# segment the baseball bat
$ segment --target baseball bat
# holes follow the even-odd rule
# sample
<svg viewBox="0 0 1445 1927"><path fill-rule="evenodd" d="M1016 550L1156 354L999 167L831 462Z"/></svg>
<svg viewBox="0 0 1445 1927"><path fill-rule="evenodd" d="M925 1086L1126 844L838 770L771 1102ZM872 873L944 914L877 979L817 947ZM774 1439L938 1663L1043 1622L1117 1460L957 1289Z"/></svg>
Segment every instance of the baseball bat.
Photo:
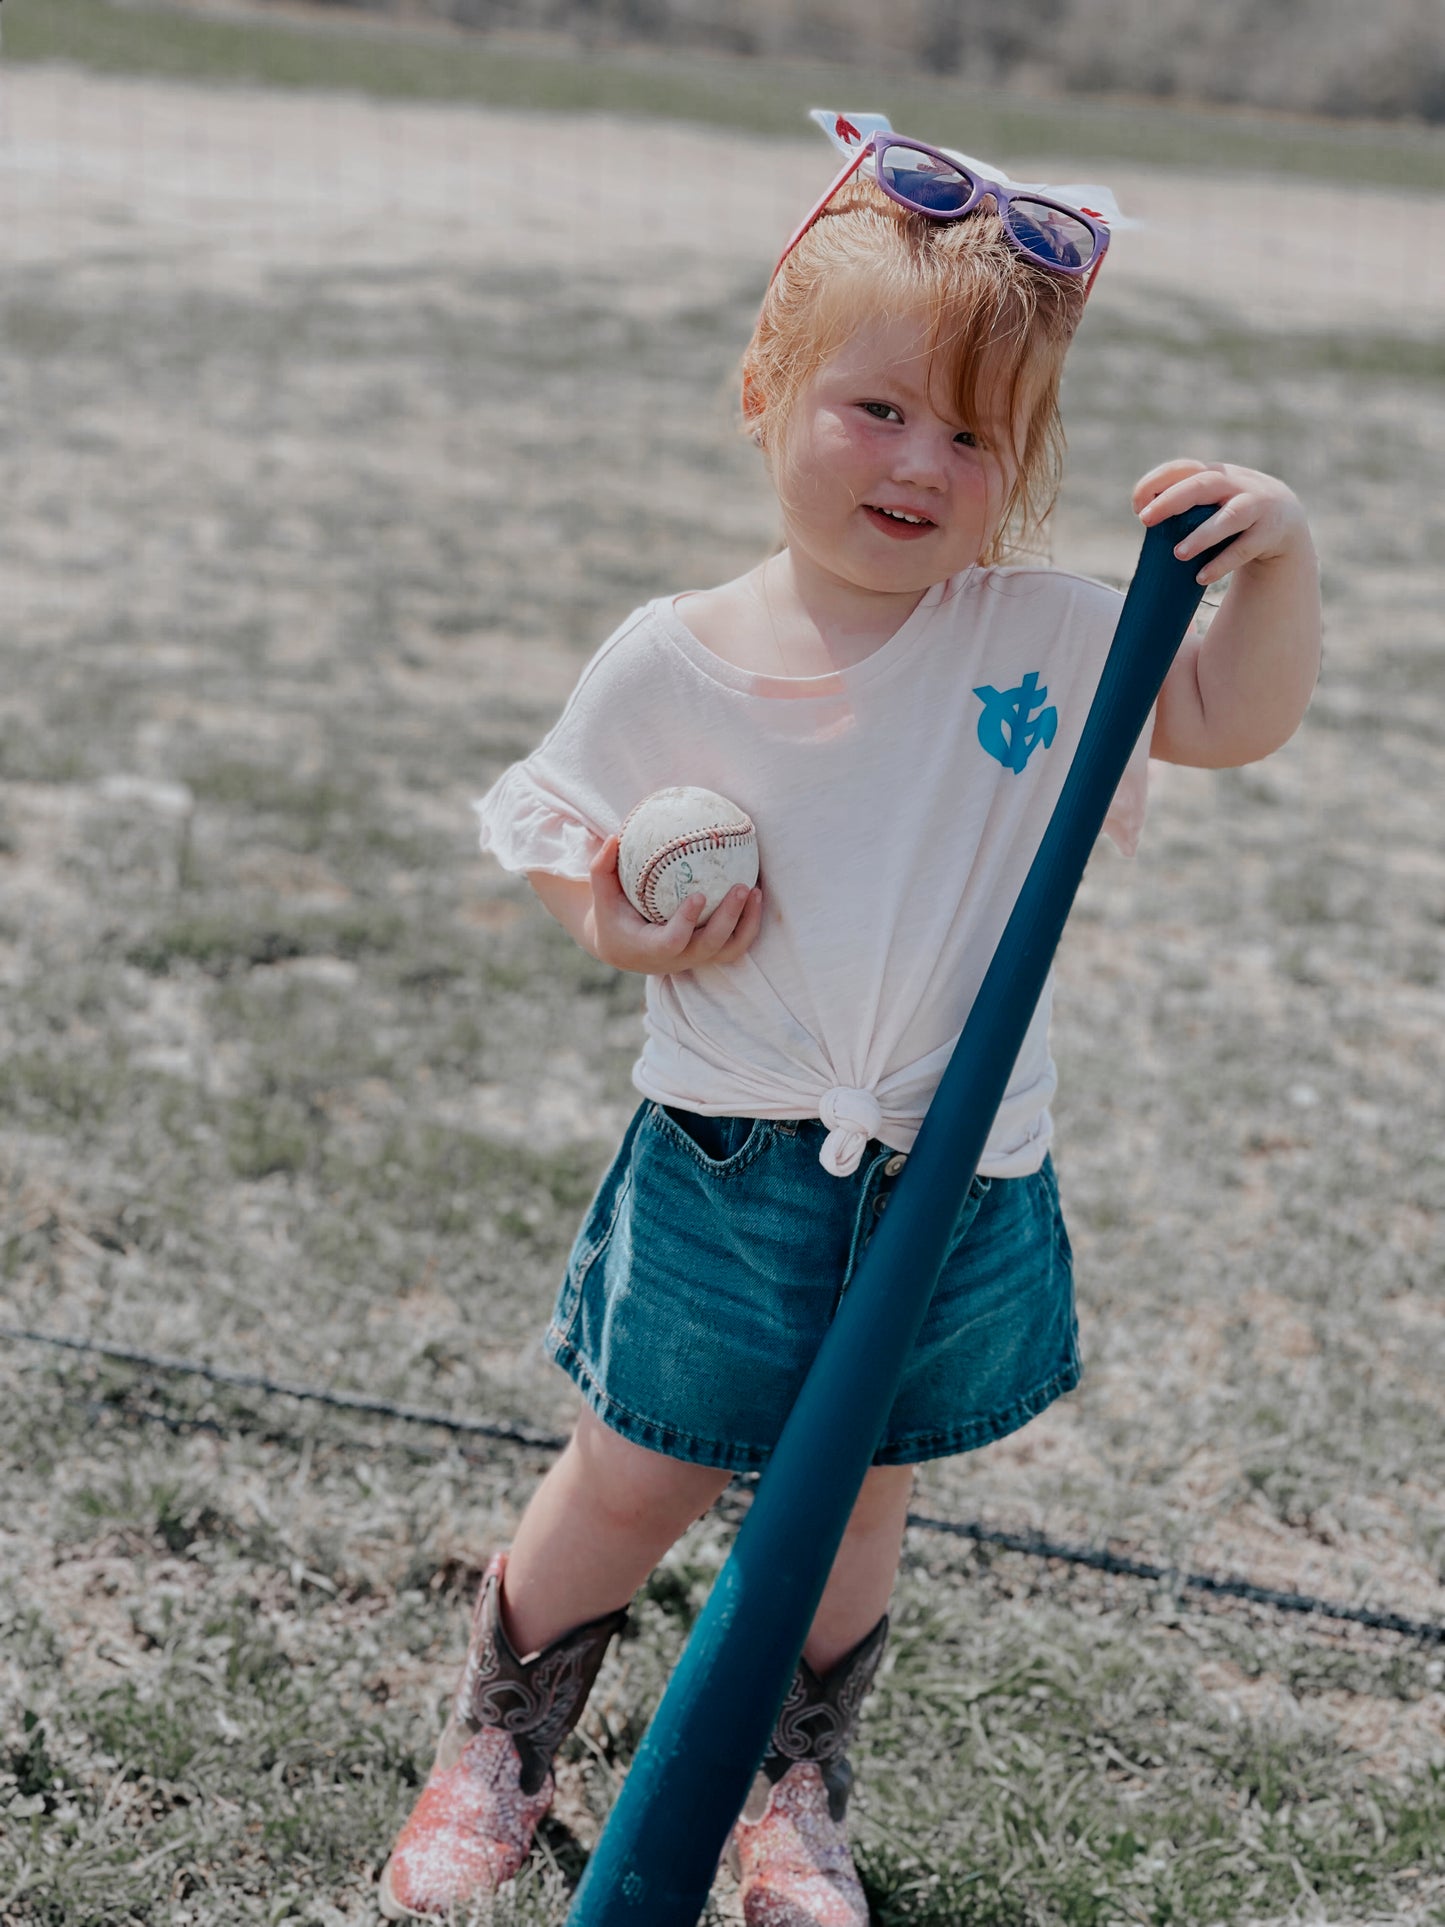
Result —
<svg viewBox="0 0 1445 1927"><path fill-rule="evenodd" d="M573 1901L568 1927L696 1927L731 1827L759 1766L939 1272L1088 859L1125 766L1203 593L1194 576L1208 556L1178 562L1172 546L1215 511L1203 506L1148 529L1078 748L1043 837L890 1203L826 1334L725 1563L644 1738Z"/></svg>

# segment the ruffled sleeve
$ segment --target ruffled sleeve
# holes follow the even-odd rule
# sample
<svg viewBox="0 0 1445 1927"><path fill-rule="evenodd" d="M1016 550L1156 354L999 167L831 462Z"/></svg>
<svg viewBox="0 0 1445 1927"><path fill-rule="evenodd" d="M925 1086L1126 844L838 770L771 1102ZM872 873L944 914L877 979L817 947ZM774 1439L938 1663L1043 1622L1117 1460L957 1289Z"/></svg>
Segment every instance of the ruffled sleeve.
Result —
<svg viewBox="0 0 1445 1927"><path fill-rule="evenodd" d="M509 872L538 871L585 881L591 861L639 796L658 786L644 756L649 745L665 745L677 735L659 665L652 605L635 612L610 636L583 669L557 720L532 752L506 769L474 806L479 822L481 847Z"/></svg>
<svg viewBox="0 0 1445 1927"><path fill-rule="evenodd" d="M550 789L528 762L513 764L473 806L479 820L481 849L490 851L502 868L512 872L541 871L579 880L587 879L591 862L609 832L580 814L576 806Z"/></svg>

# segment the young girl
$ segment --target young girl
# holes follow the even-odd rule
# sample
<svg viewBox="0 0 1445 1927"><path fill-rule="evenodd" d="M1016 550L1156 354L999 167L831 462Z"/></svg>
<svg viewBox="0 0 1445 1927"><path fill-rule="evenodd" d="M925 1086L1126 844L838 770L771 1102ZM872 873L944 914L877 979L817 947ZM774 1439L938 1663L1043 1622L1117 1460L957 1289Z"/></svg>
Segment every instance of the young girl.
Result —
<svg viewBox="0 0 1445 1927"><path fill-rule="evenodd" d="M1000 568L1012 541L1037 533L1057 490L1060 367L1109 237L1101 217L1047 189L1027 194L950 152L893 138L878 118L818 116L851 165L792 240L770 286L743 364L742 408L780 501L785 547L733 582L652 602L628 618L592 659L554 729L480 804L483 840L593 957L646 978L645 1042L633 1079L643 1098L579 1231L546 1342L587 1402L573 1436L482 1581L465 1669L432 1774L382 1877L387 1916L434 1915L491 1892L521 1866L553 1789L551 1765L639 1583L735 1473L763 1466L907 1155L1061 788L1111 640L1121 597L1095 582L1044 568ZM1075 1385L1079 1373L1070 1256L1052 1167L1047 992L1029 1028L883 1439L858 1500L733 1848L751 1927L862 1927L869 1915L841 1827L851 1778L845 1750L882 1650L914 1464L1000 1438ZM1233 578L1212 625L1181 648L1105 828L1128 854L1141 827L1148 756L1218 767L1262 758L1293 733L1313 687L1320 649L1316 560L1300 505L1279 481L1228 464L1177 458L1139 481L1132 504L1146 526L1203 502L1222 506L1176 553L1229 545L1198 579ZM763 876L699 924L700 897L656 927L632 910L617 881L618 825L641 796L680 782L719 790L757 823Z"/></svg>

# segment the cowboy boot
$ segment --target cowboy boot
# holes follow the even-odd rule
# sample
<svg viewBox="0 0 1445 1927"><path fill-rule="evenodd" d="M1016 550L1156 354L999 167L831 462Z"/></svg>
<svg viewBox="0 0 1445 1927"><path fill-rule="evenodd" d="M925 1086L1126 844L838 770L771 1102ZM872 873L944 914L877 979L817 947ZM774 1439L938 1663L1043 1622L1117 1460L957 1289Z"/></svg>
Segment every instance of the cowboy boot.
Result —
<svg viewBox="0 0 1445 1927"><path fill-rule="evenodd" d="M887 1616L821 1679L804 1659L799 1666L743 1813L733 1831L731 1846L747 1927L868 1927L869 1911L842 1828L853 1777L847 1753L863 1702L877 1672L888 1630Z"/></svg>
<svg viewBox="0 0 1445 1927"><path fill-rule="evenodd" d="M519 1659L505 1633L500 1605L507 1554L499 1552L489 1562L477 1597L465 1669L428 1780L393 1849L380 1881L379 1904L384 1918L445 1917L456 1907L490 1895L518 1872L530 1850L535 1830L554 1796L553 1757L577 1721L610 1640L626 1621L626 1610L611 1612L564 1635L530 1659Z"/></svg>

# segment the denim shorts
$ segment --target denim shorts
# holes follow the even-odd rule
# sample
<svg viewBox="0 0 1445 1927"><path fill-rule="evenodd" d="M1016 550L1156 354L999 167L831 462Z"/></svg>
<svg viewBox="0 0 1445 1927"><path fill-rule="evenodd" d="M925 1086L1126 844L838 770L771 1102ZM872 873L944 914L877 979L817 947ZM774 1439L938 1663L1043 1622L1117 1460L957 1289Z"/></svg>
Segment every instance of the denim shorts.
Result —
<svg viewBox="0 0 1445 1927"><path fill-rule="evenodd" d="M646 1100L636 1112L579 1230L544 1344L606 1426L644 1447L693 1463L743 1472L764 1466L905 1160L874 1139L851 1177L834 1178L818 1162L826 1128L820 1121L706 1117ZM1050 1160L1036 1174L1008 1179L975 1178L873 1462L912 1463L969 1450L1012 1432L1078 1383L1080 1372L1070 1250Z"/></svg>

